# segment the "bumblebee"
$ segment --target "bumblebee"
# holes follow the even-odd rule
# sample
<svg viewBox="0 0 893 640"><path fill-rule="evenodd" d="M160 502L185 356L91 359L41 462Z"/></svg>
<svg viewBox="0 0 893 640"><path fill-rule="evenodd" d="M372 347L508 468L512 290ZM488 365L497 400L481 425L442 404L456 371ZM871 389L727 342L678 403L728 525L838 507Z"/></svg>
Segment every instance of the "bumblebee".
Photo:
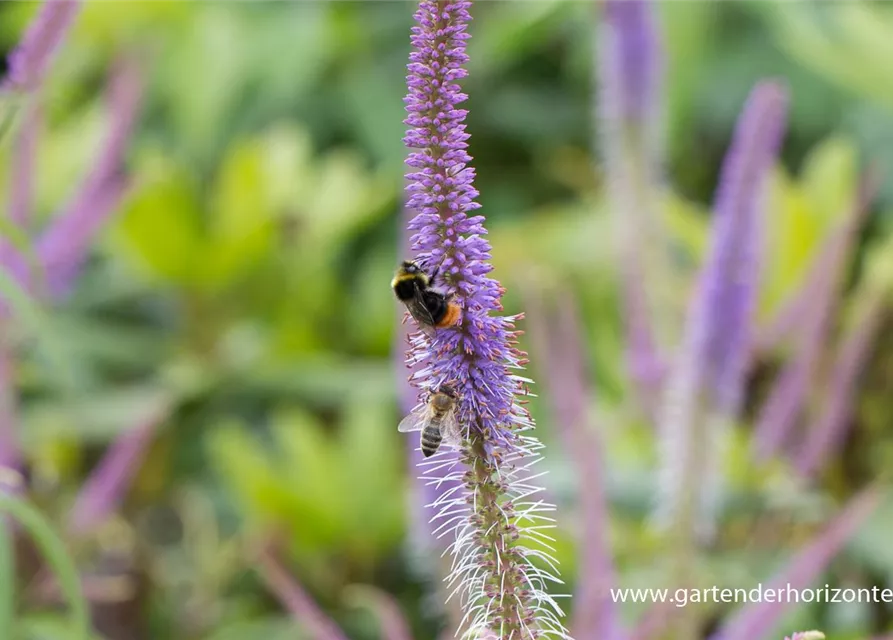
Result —
<svg viewBox="0 0 893 640"><path fill-rule="evenodd" d="M430 276L414 261L404 261L398 268L392 281L391 286L398 300L402 302L423 331L429 335L433 335L434 329L457 325L461 318L461 308L447 296L431 288L437 274L437 269Z"/></svg>
<svg viewBox="0 0 893 640"><path fill-rule="evenodd" d="M456 417L456 410L458 403L458 395L453 387L449 385L444 385L436 392L432 393L427 403L419 407L403 419L398 426L398 432L404 432L421 431L420 438L420 447L425 458L430 457L436 453L444 441L454 446L461 445L461 434L458 421Z"/></svg>

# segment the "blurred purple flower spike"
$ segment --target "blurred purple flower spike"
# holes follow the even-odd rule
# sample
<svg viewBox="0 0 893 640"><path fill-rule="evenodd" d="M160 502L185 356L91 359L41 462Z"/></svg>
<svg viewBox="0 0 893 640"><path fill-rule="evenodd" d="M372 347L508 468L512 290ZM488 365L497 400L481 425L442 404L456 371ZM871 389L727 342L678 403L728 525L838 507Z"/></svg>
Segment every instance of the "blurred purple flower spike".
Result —
<svg viewBox="0 0 893 640"><path fill-rule="evenodd" d="M76 501L69 514L67 527L70 534L83 536L102 525L119 505L137 472L151 444L158 426L167 416L169 405L166 401L148 416L141 419L139 423L120 435L113 441L96 467L80 489Z"/></svg>
<svg viewBox="0 0 893 640"><path fill-rule="evenodd" d="M875 509L883 496L877 487L869 487L850 501L809 545L796 552L788 563L766 587L773 589L807 589L823 571ZM783 599L749 603L739 610L710 640L752 640L765 637L775 626L788 609L788 603Z"/></svg>
<svg viewBox="0 0 893 640"><path fill-rule="evenodd" d="M37 283L28 263L22 253L8 241L0 241L0 264L19 285L29 292L40 294L44 292L43 285L47 285L52 298L62 297L68 293L93 242L109 216L114 211L124 195L128 184L122 169L124 152L129 141L138 111L141 95L141 78L133 61L125 60L118 64L112 75L109 97L109 107L111 124L107 139L92 170L77 190L71 202L48 224L35 241L34 252L45 282ZM6 312L6 305L0 302L0 312Z"/></svg>
<svg viewBox="0 0 893 640"><path fill-rule="evenodd" d="M9 72L0 88L7 91L33 91L40 86L53 60L68 34L82 4L79 0L47 0L41 7L37 15L29 26L21 42L10 55L8 61Z"/></svg>
<svg viewBox="0 0 893 640"><path fill-rule="evenodd" d="M366 585L352 585L347 587L345 595L358 604L364 604L378 617L380 629L380 637L384 640L413 640L412 634L399 602L390 594L375 587Z"/></svg>
<svg viewBox="0 0 893 640"><path fill-rule="evenodd" d="M125 193L128 184L122 170L125 150L135 123L141 101L142 85L139 70L133 60L121 60L113 71L108 98L111 125L104 145L90 173L78 189L73 199L40 236L36 243L36 253L45 270L50 292L54 297L65 295L71 287L93 241L107 219L115 210Z"/></svg>
<svg viewBox="0 0 893 640"><path fill-rule="evenodd" d="M609 519L602 443L597 429L588 415L588 399L593 393L584 358L584 339L578 311L570 291L558 290L555 294L560 303L557 313L548 315L542 298L530 292L526 297L530 339L539 361L544 363L544 377L553 414L556 418L566 455L574 465L579 484L581 527L578 543L581 569L575 594L571 631L576 639L595 638L602 640L620 640L626 636L620 623L619 607L610 597L610 589L618 585L609 536Z"/></svg>
<svg viewBox="0 0 893 640"><path fill-rule="evenodd" d="M602 108L609 124L619 123L630 128L630 134L651 136L651 142L656 144L659 133L658 127L660 120L659 108L663 71L662 64L663 48L652 3L648 0L607 0L603 6L603 26L600 36L602 40L600 53L602 61L600 72L603 84Z"/></svg>
<svg viewBox="0 0 893 640"><path fill-rule="evenodd" d="M794 461L797 472L802 478L810 478L822 469L836 448L843 445L854 407L858 383L865 365L871 354L870 350L881 328L885 306L882 296L878 295L867 300L857 322L838 346L829 379L828 391L822 412L804 435L804 441L796 452Z"/></svg>
<svg viewBox="0 0 893 640"><path fill-rule="evenodd" d="M24 114L22 128L16 143L9 187L10 193L9 209L10 213L10 220L20 228L27 228L32 212L34 172L36 149L42 123L42 113L39 105L32 103L27 106Z"/></svg>
<svg viewBox="0 0 893 640"><path fill-rule="evenodd" d="M21 455L18 440L16 435L18 419L16 404L15 385L13 378L13 360L9 351L4 345L0 350L0 469L16 468L19 463Z"/></svg>
<svg viewBox="0 0 893 640"><path fill-rule="evenodd" d="M561 610L547 592L546 583L559 581L553 574L556 562L545 550L543 529L553 521L542 514L555 509L534 497L541 489L531 484L531 468L542 445L526 433L535 426L521 402L527 380L511 373L526 364L526 356L515 347L514 318L490 314L501 312L502 286L486 275L492 270L483 216L468 216L478 205L464 122L466 111L456 107L466 99L456 82L465 76L467 30L470 2L460 0L420 1L411 38L413 49L408 67L407 132L404 142L412 150L406 162L410 167L407 205L417 214L407 227L413 232L412 245L421 264L439 268L443 283L464 312L459 326L437 330L432 339L422 333L412 336L408 362L420 365L412 380L425 393L449 382L455 384L461 397L457 414L466 434L458 462L437 454L429 460L426 476L433 482L460 481L464 490L443 495L435 504L442 530L454 532L455 538L449 549L454 559L448 587L458 596L464 613L463 628L492 630L502 640L568 637L560 621Z"/></svg>
<svg viewBox="0 0 893 640"><path fill-rule="evenodd" d="M745 367L752 337L752 321L758 293L763 236L762 222L765 188L783 136L788 100L787 92L781 84L763 81L754 88L738 122L733 140L723 167L714 209L716 217L710 256L701 277L700 288L692 315L693 320L693 339L703 341L702 375L709 392L721 411L728 415L737 414L743 390Z"/></svg>
<svg viewBox="0 0 893 640"><path fill-rule="evenodd" d="M258 570L269 590L289 612L303 634L310 640L347 640L347 638L338 626L321 610L313 599L276 556L275 552L272 548L264 547L260 552L258 559Z"/></svg>
<svg viewBox="0 0 893 640"><path fill-rule="evenodd" d="M857 235L877 188L877 176L872 173L860 183L859 191L846 216L828 236L818 254L815 265L804 287L805 300L798 326L799 345L796 354L786 363L758 414L754 435L754 452L758 460L768 459L787 443L801 413L832 326L850 254L857 240Z"/></svg>
<svg viewBox="0 0 893 640"><path fill-rule="evenodd" d="M659 277L661 255L664 250L663 233L656 200L660 182L661 142L661 121L662 47L652 3L647 0L608 0L604 4L599 37L599 119L608 185L608 195L620 232L620 257L627 343L627 366L636 390L637 399L651 419L656 416L659 391L665 369L663 356L659 353L655 334L656 322L654 287L646 285Z"/></svg>
<svg viewBox="0 0 893 640"><path fill-rule="evenodd" d="M77 0L57 0L44 3L23 37L8 59L9 72L0 85L0 93L31 93L39 89L82 4ZM39 108L31 103L26 110L24 127L14 156L10 189L10 222L24 229L30 213L31 191L33 181L34 148L40 120ZM0 468L14 468L20 464L20 452L16 437L17 417L13 378L14 360L9 345L0 344ZM0 267L18 284L27 283L29 269L26 260L7 238L0 237ZM5 315L6 305L0 300L0 319ZM7 110L6 117L14 110Z"/></svg>
<svg viewBox="0 0 893 640"><path fill-rule="evenodd" d="M685 341L668 384L660 431L661 445L660 493L656 516L661 525L670 529L676 577L681 583L689 579L698 538L711 535L721 476L723 441L730 425L738 416L750 347L752 318L757 295L762 238L761 219L765 187L783 135L788 98L786 90L776 82L761 82L753 89L740 116L721 173L715 204L710 250L689 310Z"/></svg>

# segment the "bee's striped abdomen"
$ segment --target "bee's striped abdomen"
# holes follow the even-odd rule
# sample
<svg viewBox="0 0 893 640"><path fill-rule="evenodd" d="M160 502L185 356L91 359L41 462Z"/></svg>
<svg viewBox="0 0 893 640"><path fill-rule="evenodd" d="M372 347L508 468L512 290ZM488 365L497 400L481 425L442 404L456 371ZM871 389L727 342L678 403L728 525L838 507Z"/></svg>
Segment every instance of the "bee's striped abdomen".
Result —
<svg viewBox="0 0 893 640"><path fill-rule="evenodd" d="M435 454L439 448L443 438L441 431L438 425L434 423L430 423L421 431L421 451L425 457L429 457Z"/></svg>

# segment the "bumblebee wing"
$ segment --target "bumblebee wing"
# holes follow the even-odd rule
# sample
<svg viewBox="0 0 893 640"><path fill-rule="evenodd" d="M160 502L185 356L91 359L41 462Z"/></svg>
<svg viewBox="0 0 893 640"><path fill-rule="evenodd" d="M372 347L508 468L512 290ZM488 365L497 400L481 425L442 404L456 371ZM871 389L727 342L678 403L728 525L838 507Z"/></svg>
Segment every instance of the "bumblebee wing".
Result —
<svg viewBox="0 0 893 640"><path fill-rule="evenodd" d="M434 319L429 310L425 296L425 292L418 282L415 282L414 299L413 304L409 305L409 309L411 314L420 324L430 326L436 325Z"/></svg>
<svg viewBox="0 0 893 640"><path fill-rule="evenodd" d="M412 412L401 420L397 428L399 432L409 432L422 430L426 421L427 412L425 407L420 407Z"/></svg>

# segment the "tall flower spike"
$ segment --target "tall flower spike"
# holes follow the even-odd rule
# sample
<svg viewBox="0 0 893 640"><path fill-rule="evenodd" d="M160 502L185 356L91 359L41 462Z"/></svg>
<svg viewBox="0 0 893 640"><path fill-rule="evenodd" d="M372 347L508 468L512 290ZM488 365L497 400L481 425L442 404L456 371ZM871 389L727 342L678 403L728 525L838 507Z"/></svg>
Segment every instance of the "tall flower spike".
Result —
<svg viewBox="0 0 893 640"><path fill-rule="evenodd" d="M625 637L619 621L619 607L607 594L617 583L608 534L608 507L605 487L602 439L587 415L587 401L592 392L583 355L585 351L578 311L568 291L560 289L554 293L562 302L557 312L547 313L543 297L531 291L527 297L528 325L532 351L543 361L548 393L566 452L576 468L581 497L579 506L581 525L579 548L579 572L571 630L578 638L597 637L603 640L618 640Z"/></svg>
<svg viewBox="0 0 893 640"><path fill-rule="evenodd" d="M501 640L568 637L559 617L564 614L547 591L547 582L558 582L544 529L553 521L544 514L554 509L537 498L531 468L542 445L526 432L535 426L518 398L525 394L525 379L511 373L524 365L526 356L515 348L514 318L489 314L503 310L500 301L503 291L498 282L488 277L490 251L482 216L469 216L477 205L464 122L466 111L456 107L466 99L456 82L465 76L467 29L470 2L461 0L423 0L416 11L409 68L405 145L412 149L408 157L408 206L417 213L409 225L418 260L431 268L438 267L443 283L464 311L460 326L438 330L433 338L416 333L411 340L408 362L422 364L414 376L415 385L427 393L450 381L461 395L457 412L465 436L457 462L438 452L427 464L427 476L433 483L461 480L459 490L446 492L434 503L440 533L455 535L449 548L454 562L448 585L459 598L464 614L462 630L487 630Z"/></svg>
<svg viewBox="0 0 893 640"><path fill-rule="evenodd" d="M652 4L646 0L609 0L603 4L598 43L599 127L607 177L608 197L618 225L627 351L627 366L639 401L652 418L655 414L663 368L663 358L658 352L654 319L663 315L656 313L655 288L644 284L656 281L662 271L660 262L665 247L655 200L659 184L659 165L661 160L660 101L662 69L661 60L661 44Z"/></svg>
<svg viewBox="0 0 893 640"><path fill-rule="evenodd" d="M812 585L834 558L871 515L885 496L880 484L870 485L847 503L809 544L795 551L788 562L770 581L766 582L767 590L786 589L802 590ZM766 600L749 602L729 618L718 632L711 636L709 640L750 640L766 637L788 610L788 604L784 599Z"/></svg>
<svg viewBox="0 0 893 640"><path fill-rule="evenodd" d="M863 180L849 213L830 234L820 252L819 261L804 287L809 297L808 307L800 323L798 352L784 366L764 403L759 410L753 438L755 456L760 460L770 457L787 443L803 408L823 350L831 330L852 248L856 241L858 232L869 208L876 187L871 180Z"/></svg>
<svg viewBox="0 0 893 640"><path fill-rule="evenodd" d="M2 89L14 91L30 91L39 86L57 52L61 46L76 17L81 4L79 0L47 0L41 7L37 15L30 25L21 42L9 57L9 72L2 85Z"/></svg>
<svg viewBox="0 0 893 640"><path fill-rule="evenodd" d="M110 126L105 142L91 170L66 207L47 227L36 241L36 252L45 271L51 293L55 296L65 295L70 288L93 241L124 196L128 185L123 169L124 155L138 116L142 93L142 79L134 60L124 59L119 61L111 76L108 99Z"/></svg>
<svg viewBox="0 0 893 640"><path fill-rule="evenodd" d="M33 199L34 174L36 149L43 122L42 111L39 105L35 102L26 107L23 119L22 127L15 145L14 163L10 170L11 174L9 188L9 219L20 228L27 228L30 222Z"/></svg>
<svg viewBox="0 0 893 640"><path fill-rule="evenodd" d="M729 424L737 419L750 343L750 331L759 278L760 222L764 187L783 133L788 93L780 85L765 81L754 88L738 121L732 143L725 160L716 199L711 248L690 310L686 338L668 388L661 429L661 492L657 513L660 523L669 528L675 581L690 582L699 536L711 535L724 440ZM695 611L683 610L678 618L679 628L673 636L686 640L696 635Z"/></svg>
<svg viewBox="0 0 893 640"><path fill-rule="evenodd" d="M889 296L889 271L891 260L887 257L893 249L893 241L887 241L875 249L866 261L860 285L854 297L852 315L838 344L823 393L823 405L815 421L804 434L794 457L794 466L801 478L808 479L818 473L834 452L843 446L854 412L857 407L858 383L872 354L872 347L882 327Z"/></svg>
<svg viewBox="0 0 893 640"><path fill-rule="evenodd" d="M661 505L677 523L684 521L684 536L691 536L697 508L691 500L705 499L701 492L704 468L718 463L715 451L705 447L719 423L736 419L739 408L751 338L751 326L759 279L760 223L764 187L784 130L787 93L780 85L765 81L754 88L738 122L733 140L724 164L716 199L712 244L690 312L686 341L670 383L661 434L663 442L661 486L668 492Z"/></svg>

